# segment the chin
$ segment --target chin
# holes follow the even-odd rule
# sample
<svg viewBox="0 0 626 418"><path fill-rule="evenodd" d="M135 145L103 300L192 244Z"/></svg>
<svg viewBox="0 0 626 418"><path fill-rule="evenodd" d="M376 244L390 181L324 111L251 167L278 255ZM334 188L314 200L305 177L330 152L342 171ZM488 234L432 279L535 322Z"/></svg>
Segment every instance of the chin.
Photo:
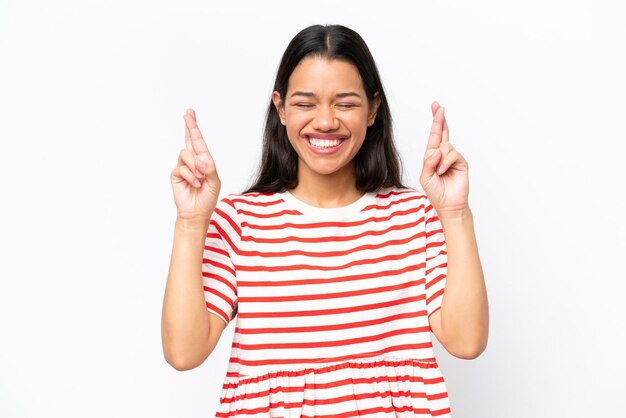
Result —
<svg viewBox="0 0 626 418"><path fill-rule="evenodd" d="M345 165L334 165L330 166L330 165L315 164L313 165L307 165L310 171L320 175L328 175L335 174L341 171L346 169Z"/></svg>

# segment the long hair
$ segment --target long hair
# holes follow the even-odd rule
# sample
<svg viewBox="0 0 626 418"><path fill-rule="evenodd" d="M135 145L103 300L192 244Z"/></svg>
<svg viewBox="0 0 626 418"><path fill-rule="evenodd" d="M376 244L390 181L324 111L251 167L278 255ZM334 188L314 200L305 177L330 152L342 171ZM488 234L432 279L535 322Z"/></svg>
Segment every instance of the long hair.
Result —
<svg viewBox="0 0 626 418"><path fill-rule="evenodd" d="M392 118L377 67L369 49L360 35L354 31L342 25L312 25L302 30L291 40L281 59L274 84L274 90L280 93L281 101L286 97L289 79L296 66L304 57L315 56L331 60L336 59L352 63L360 74L369 103L373 102L375 93L379 93L380 102L374 123L367 130L363 144L355 156L356 188L363 192L371 192L383 187L394 185L401 188L407 188L401 182L402 173L401 160L395 147L392 129ZM243 192L281 192L297 187L298 155L289 141L285 127L281 122L275 106L270 99L266 114L261 162L253 185Z"/></svg>

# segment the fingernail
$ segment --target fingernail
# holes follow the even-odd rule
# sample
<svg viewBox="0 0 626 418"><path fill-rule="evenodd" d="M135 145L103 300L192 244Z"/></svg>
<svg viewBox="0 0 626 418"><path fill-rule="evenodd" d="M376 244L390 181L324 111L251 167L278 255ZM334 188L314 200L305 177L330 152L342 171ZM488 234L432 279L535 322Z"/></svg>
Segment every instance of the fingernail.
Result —
<svg viewBox="0 0 626 418"><path fill-rule="evenodd" d="M439 166L441 167L438 167L437 172L439 175L443 174L444 170L443 171L443 167Z"/></svg>
<svg viewBox="0 0 626 418"><path fill-rule="evenodd" d="M196 179L193 184L194 184L195 187L200 187L201 185L201 183Z"/></svg>
<svg viewBox="0 0 626 418"><path fill-rule="evenodd" d="M428 158L433 156L436 150L434 149L429 149L426 153L424 160L425 158L425 160L428 159Z"/></svg>
<svg viewBox="0 0 626 418"><path fill-rule="evenodd" d="M197 160L196 165L196 167L200 172L204 172L205 169L205 165L203 161L201 160Z"/></svg>

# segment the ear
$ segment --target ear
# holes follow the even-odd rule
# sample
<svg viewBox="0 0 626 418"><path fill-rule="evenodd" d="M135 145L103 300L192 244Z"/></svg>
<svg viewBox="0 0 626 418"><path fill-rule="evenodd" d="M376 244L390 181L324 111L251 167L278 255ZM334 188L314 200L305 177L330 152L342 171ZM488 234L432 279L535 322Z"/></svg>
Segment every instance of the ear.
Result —
<svg viewBox="0 0 626 418"><path fill-rule="evenodd" d="M377 113L378 108L380 104L380 97L379 92L374 93L374 98L370 106L369 112L367 120L367 125L368 127L372 125L375 121Z"/></svg>
<svg viewBox="0 0 626 418"><path fill-rule="evenodd" d="M277 91L273 91L272 96L272 100L276 108L281 121L282 125L286 126L286 120L284 108L284 103L283 105L280 95L281 94Z"/></svg>

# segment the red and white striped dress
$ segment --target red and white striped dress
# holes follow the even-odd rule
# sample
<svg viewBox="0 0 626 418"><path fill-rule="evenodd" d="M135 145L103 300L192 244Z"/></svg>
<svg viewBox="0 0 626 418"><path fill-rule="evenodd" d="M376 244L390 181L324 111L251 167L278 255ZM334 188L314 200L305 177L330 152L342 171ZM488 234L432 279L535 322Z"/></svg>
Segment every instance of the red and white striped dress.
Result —
<svg viewBox="0 0 626 418"><path fill-rule="evenodd" d="M218 201L207 232L202 269L206 308L229 324L236 304L238 308L230 358L216 417L399 417L450 416L450 405L444 380L434 356L428 317L441 306L447 270L447 254L443 230L436 213L425 193L409 188L388 187L364 195L350 205L337 208L319 208L303 202L289 192L230 194Z"/></svg>

